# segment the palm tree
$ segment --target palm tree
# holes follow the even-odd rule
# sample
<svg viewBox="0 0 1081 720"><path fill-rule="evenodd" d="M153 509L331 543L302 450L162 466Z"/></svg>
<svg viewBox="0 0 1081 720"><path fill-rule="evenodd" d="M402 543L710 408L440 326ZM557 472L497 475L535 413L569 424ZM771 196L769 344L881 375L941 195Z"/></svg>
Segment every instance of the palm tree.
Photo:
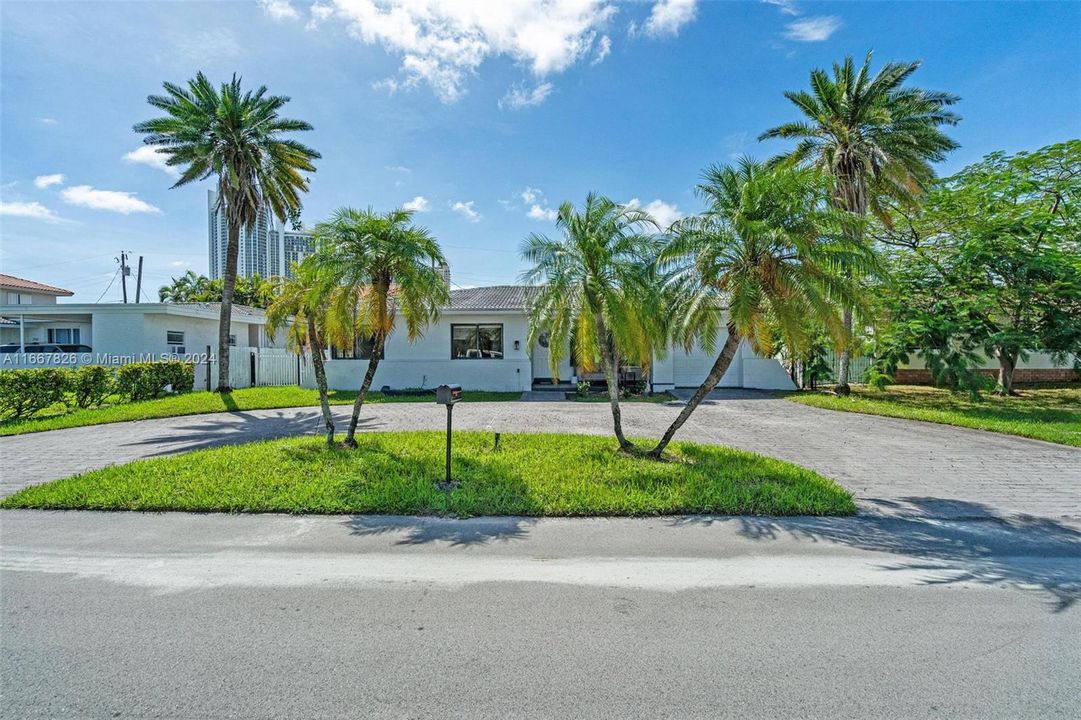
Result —
<svg viewBox="0 0 1081 720"><path fill-rule="evenodd" d="M192 296L209 282L205 276L198 275L193 271L189 270L178 278L171 278L171 284L161 286L158 293L160 302L169 302L174 303L191 302Z"/></svg>
<svg viewBox="0 0 1081 720"><path fill-rule="evenodd" d="M747 340L759 354L772 355L776 338L781 337L789 348L803 348L809 343L809 319L821 324L838 342L846 339L839 305L863 307L859 284L845 271L876 272L875 255L853 239L851 215L833 209L826 201L828 185L816 171L785 165L767 167L745 157L736 167L710 167L697 190L708 206L704 214L679 221L673 228L674 237L657 258L667 277L666 289L673 317L672 336L689 351L697 342L712 352L724 328L724 341L709 374L650 453L659 458L674 435L728 370L741 341Z"/></svg>
<svg viewBox="0 0 1081 720"><path fill-rule="evenodd" d="M522 276L527 284L541 284L531 302L529 347L543 331L549 333L549 353L553 376L572 341L575 360L583 370L591 371L599 364L606 377L615 434L621 449L630 453L635 448L623 435L619 402L619 367L621 357L647 367L657 346L656 315L649 312L650 268L658 245L656 236L648 231L657 229L655 220L647 213L590 193L580 210L567 201L560 206L556 222L563 235L557 240L533 233L524 242L520 253L533 267Z"/></svg>
<svg viewBox="0 0 1081 720"><path fill-rule="evenodd" d="M413 213L400 208L381 215L370 209L340 208L329 221L316 225L315 238L321 249L312 257L329 282L337 286L329 305L328 327L329 337L335 344L352 346L358 337L371 341L368 367L360 386L343 444L348 447L356 447L355 434L361 409L385 350L386 340L394 330L396 316L401 313L410 342L420 337L429 324L438 318L441 307L449 301L449 289L437 266L445 264L445 258L437 242L426 229L412 224Z"/></svg>
<svg viewBox="0 0 1081 720"><path fill-rule="evenodd" d="M872 53L868 53L859 71L850 56L841 64L834 64L832 78L821 68L810 72L811 91L788 92L784 94L805 116L804 120L785 123L761 134L759 138L797 138L797 147L776 159L815 167L835 178L834 206L863 218L870 212L888 221L885 210L889 200L912 205L935 176L931 163L942 161L949 151L959 146L939 128L957 124L961 118L946 109L960 100L957 96L903 85L920 66L920 61L887 63L872 78L870 68ZM837 392L847 395L850 351L847 345L841 347ZM845 328L851 333L852 309L844 309ZM855 225L853 231L861 234L861 225Z"/></svg>
<svg viewBox="0 0 1081 720"><path fill-rule="evenodd" d="M300 193L308 191L308 180L300 173L316 171L312 161L320 154L294 140L282 137L286 132L311 130L309 123L279 117L278 112L290 99L284 96L268 96L266 86L245 93L237 76L217 88L200 72L185 87L167 82L163 84L166 95L150 95L147 102L167 115L134 125L135 132L145 134L144 142L167 156L166 164L185 168L173 188L216 175L219 202L223 207L228 223L228 239L219 322L219 392L229 392L229 337L241 229L255 223L261 208L267 206L283 223L288 218L295 218L301 206Z"/></svg>
<svg viewBox="0 0 1081 720"><path fill-rule="evenodd" d="M272 338L281 327L288 326L286 341L288 346L301 355L307 348L312 360L326 432L328 446L332 446L335 428L329 405L328 388L324 364L325 339L325 324L329 294L332 290L320 276L312 256L308 256L302 263L293 265L293 278L279 279L274 291L274 297L267 309L267 333Z"/></svg>

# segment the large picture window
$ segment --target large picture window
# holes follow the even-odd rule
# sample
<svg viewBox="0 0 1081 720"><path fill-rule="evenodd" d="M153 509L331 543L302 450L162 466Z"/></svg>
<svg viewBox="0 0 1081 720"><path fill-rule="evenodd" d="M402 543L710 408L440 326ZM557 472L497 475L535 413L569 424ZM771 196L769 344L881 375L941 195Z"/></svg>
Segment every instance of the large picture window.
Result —
<svg viewBox="0 0 1081 720"><path fill-rule="evenodd" d="M500 359L504 358L503 349L503 324L451 324L451 358L456 359Z"/></svg>

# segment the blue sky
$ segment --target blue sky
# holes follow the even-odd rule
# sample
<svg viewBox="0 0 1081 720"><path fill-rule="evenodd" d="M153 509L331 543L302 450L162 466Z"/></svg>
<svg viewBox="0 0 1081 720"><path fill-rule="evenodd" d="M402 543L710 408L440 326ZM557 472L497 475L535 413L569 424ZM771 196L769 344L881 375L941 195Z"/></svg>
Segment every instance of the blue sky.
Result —
<svg viewBox="0 0 1081 720"><path fill-rule="evenodd" d="M1078 135L1081 128L1081 3L958 3L646 2L629 4L595 1L473 3L415 0L394 8L365 1L41 3L5 1L0 7L0 188L0 264L5 272L73 289L76 301L93 302L106 290L121 248L146 257L146 283L152 289L188 269L206 273L206 186L170 190L171 177L144 155L124 158L141 146L131 124L155 115L144 99L166 80L182 82L199 70L220 81L237 71L247 83L293 97L286 112L315 126L303 139L322 153L303 212L311 224L343 204L388 209L413 201L449 256L454 282L463 286L514 282L522 268L516 248L529 232L553 232L550 210L566 198L579 203L590 189L651 208L667 219L700 208L692 190L703 167L747 154L765 158L784 147L755 141L758 132L796 116L781 91L806 87L809 69L874 49L876 62L922 58L914 83L959 94L962 123L951 132L962 145L938 171L948 174L992 151L1030 149ZM115 286L103 300L120 299Z"/></svg>

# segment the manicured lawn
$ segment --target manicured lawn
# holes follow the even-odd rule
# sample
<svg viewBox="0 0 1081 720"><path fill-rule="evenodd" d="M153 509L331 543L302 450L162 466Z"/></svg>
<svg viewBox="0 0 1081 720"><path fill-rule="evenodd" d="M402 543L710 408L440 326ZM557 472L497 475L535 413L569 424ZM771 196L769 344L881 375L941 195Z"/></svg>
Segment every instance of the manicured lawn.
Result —
<svg viewBox="0 0 1081 720"><path fill-rule="evenodd" d="M226 395L201 391L135 403L125 403L90 409L65 409L62 405L27 420L0 420L0 436L126 421L219 412L295 407L315 406L319 404L318 391L294 386L242 388ZM367 394L366 403L410 402L434 402L434 396L389 395L376 392ZM520 399L521 392L464 392L463 401L506 401ZM330 402L335 405L353 404L357 392L331 391Z"/></svg>
<svg viewBox="0 0 1081 720"><path fill-rule="evenodd" d="M505 434L497 451L491 433L465 432L454 434L454 473L461 486L447 497L434 486L444 474L444 435L436 431L361 434L358 450L328 449L320 439L306 437L208 449L177 456L141 460L27 488L2 501L5 508L83 509L105 510L419 514L566 516L641 515L695 513L790 515L833 515L854 513L852 497L835 483L813 472L789 463L723 447L674 442L669 462L661 462L619 454L612 438L553 434Z"/></svg>
<svg viewBox="0 0 1081 720"><path fill-rule="evenodd" d="M787 398L795 402L827 409L880 415L948 424L1021 436L1081 447L1081 384L1019 386L1017 397L1002 397L986 393L980 401L973 401L966 395L923 386L891 386L884 391L854 387L851 396L845 398L823 393L806 392L789 394Z"/></svg>

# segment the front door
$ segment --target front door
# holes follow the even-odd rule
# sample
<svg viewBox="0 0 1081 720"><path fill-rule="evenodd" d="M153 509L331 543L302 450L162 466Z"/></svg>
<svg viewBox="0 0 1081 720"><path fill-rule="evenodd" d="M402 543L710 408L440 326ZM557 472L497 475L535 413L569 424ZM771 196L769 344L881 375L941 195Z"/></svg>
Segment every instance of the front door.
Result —
<svg viewBox="0 0 1081 720"><path fill-rule="evenodd" d="M550 357L549 350L549 342L547 333L540 333L532 348L531 361L532 380L542 382L551 381L552 372L549 366Z"/></svg>

